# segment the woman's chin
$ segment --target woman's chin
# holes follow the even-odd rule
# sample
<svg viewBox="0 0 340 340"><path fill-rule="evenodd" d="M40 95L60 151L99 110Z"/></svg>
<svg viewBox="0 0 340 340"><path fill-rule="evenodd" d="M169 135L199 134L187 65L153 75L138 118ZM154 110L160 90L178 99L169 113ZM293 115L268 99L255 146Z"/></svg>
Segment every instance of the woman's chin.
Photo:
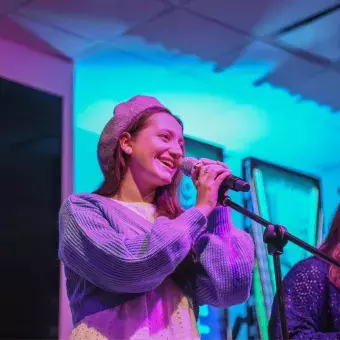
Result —
<svg viewBox="0 0 340 340"><path fill-rule="evenodd" d="M158 174L158 178L157 183L158 181L158 186L162 186L169 185L172 181L173 176L171 174L167 174L163 173L162 174Z"/></svg>

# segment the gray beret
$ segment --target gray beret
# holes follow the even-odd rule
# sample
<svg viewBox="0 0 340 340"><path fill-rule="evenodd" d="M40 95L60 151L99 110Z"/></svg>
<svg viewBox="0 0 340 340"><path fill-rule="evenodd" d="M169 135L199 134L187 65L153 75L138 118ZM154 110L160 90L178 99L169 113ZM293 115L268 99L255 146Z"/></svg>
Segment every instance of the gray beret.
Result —
<svg viewBox="0 0 340 340"><path fill-rule="evenodd" d="M98 162L105 177L109 169L109 163L112 158L119 139L122 133L148 109L152 107L160 107L168 110L164 105L159 102L156 98L142 95L137 95L128 100L117 105L114 109L114 116L108 121L101 134L98 144L97 150Z"/></svg>

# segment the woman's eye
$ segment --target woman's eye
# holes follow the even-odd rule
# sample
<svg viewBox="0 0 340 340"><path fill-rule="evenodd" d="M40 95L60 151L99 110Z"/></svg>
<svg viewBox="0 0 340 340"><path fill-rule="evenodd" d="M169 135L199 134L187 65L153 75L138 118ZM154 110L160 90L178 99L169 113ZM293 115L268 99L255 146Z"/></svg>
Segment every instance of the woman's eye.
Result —
<svg viewBox="0 0 340 340"><path fill-rule="evenodd" d="M169 136L165 134L162 134L161 137L162 138L166 140L169 140Z"/></svg>

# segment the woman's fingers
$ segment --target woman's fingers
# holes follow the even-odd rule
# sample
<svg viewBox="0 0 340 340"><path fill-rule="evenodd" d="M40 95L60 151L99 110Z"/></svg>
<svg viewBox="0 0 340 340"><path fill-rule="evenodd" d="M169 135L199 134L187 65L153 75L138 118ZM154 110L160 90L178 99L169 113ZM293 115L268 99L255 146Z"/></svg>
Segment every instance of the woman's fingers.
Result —
<svg viewBox="0 0 340 340"><path fill-rule="evenodd" d="M199 158L199 163L202 163L204 165L208 165L212 164L221 166L227 168L229 167L224 163L220 161L217 161L205 158L201 158L200 160Z"/></svg>

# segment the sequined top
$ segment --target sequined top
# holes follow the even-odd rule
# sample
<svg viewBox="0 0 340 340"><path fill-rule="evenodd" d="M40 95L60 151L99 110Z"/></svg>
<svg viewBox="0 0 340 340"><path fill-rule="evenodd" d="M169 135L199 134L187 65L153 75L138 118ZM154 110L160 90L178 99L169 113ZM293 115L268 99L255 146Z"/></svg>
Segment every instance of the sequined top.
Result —
<svg viewBox="0 0 340 340"><path fill-rule="evenodd" d="M298 263L289 271L284 280L285 304L288 328L290 339L311 339L315 340L319 339L336 340L340 340L340 288L336 287L328 278L329 268L329 264L315 257L311 257ZM269 339L280 339L280 322L276 298L275 298L269 325Z"/></svg>

